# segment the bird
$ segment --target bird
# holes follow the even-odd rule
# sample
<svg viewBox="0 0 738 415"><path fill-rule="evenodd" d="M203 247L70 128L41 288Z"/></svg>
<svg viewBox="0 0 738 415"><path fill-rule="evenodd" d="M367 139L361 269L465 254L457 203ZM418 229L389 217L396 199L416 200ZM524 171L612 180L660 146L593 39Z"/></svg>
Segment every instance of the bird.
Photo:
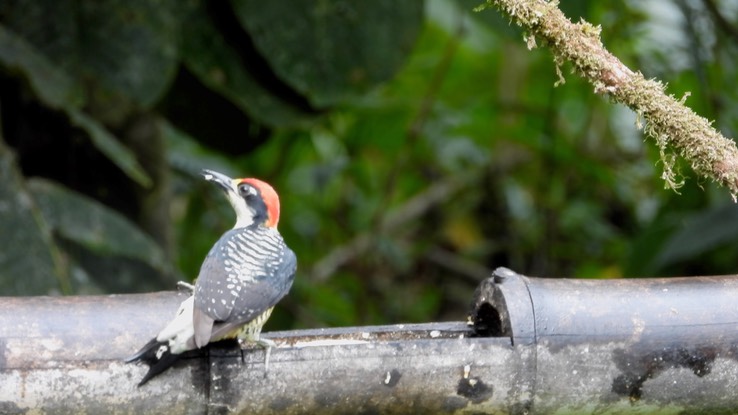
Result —
<svg viewBox="0 0 738 415"><path fill-rule="evenodd" d="M237 339L240 345L255 344L265 348L265 374L268 370L269 358L274 342L260 336L261 330L275 306L289 291L294 280L297 267L296 255L287 245L277 229L280 216L279 196L270 184L255 178L233 179L216 171L204 169L202 176L222 189L236 214L235 226L224 233L212 247L204 260L194 285L183 283L191 289L193 294L181 303L174 317L158 334L133 355L125 359L126 363L140 362L148 365L149 369L137 386L141 386L173 365L184 353L201 348L212 342L228 339Z"/></svg>

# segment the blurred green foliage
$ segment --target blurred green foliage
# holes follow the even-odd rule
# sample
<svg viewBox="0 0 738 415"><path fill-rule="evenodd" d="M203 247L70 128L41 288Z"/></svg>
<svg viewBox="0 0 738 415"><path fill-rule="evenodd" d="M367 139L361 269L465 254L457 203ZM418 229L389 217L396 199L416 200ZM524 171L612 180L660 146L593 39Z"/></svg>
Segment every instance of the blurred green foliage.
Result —
<svg viewBox="0 0 738 415"><path fill-rule="evenodd" d="M637 131L635 114L593 93L592 87L565 71L566 83L555 88L556 72L546 48L527 50L521 32L492 11L471 12L479 2L470 0L257 2L75 0L44 2L5 0L0 7L0 295L136 292L173 288L177 279L194 279L204 256L222 232L233 225L233 213L219 191L199 178L199 169L210 168L235 176L256 176L271 182L280 193L282 205L281 231L299 258L298 278L291 294L277 310L271 328L462 319L475 285L498 265L539 276L595 278L736 273L738 209L726 193L681 168L686 184L676 193L662 188L658 150ZM669 83L670 94L692 94L685 102L731 138L738 128L738 38L738 7L727 1L579 2L561 2L566 15L602 26L603 43L630 67Z"/></svg>

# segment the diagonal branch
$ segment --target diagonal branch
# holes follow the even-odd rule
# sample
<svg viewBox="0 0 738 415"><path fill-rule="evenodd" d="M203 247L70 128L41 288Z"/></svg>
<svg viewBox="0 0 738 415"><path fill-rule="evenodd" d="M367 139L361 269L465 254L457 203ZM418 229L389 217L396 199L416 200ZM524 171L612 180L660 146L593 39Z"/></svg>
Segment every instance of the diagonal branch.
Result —
<svg viewBox="0 0 738 415"><path fill-rule="evenodd" d="M708 120L696 114L673 96L666 94L664 85L658 81L645 79L641 73L632 71L617 58L605 49L600 40L600 29L585 21L574 24L558 9L557 3L540 0L487 0L487 5L498 9L527 31L526 40L529 48L535 47L537 41L541 41L551 49L557 69L566 62L571 62L576 72L592 84L596 93L609 95L613 101L627 105L637 113L639 118L645 121L644 132L656 141L661 153L664 166L663 178L667 187L676 188L680 185L673 170L674 158L671 153L676 153L688 161L697 174L711 179L728 188L734 200L738 194L738 150L734 142L715 130Z"/></svg>

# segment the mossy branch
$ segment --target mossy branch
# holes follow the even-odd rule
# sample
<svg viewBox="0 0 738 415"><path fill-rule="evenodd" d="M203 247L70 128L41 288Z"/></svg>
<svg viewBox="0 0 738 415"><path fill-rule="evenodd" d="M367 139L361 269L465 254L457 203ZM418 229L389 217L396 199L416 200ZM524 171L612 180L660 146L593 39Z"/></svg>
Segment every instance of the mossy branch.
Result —
<svg viewBox="0 0 738 415"><path fill-rule="evenodd" d="M592 84L596 93L609 95L614 101L627 105L638 114L638 125L642 127L646 135L654 139L661 153L664 166L663 176L667 187L678 188L680 184L673 171L674 159L671 153L676 153L688 161L696 173L713 180L728 188L734 200L738 194L738 150L734 142L713 128L709 121L695 113L672 95L667 95L663 84L656 80L645 79L641 73L632 71L616 57L606 50L600 39L600 29L583 20L574 24L558 9L558 3L539 0L487 0L487 5L498 9L527 31L526 41L529 48L534 48L539 40L551 49L560 79L559 83L563 82L559 67L566 62L571 62L576 72Z"/></svg>

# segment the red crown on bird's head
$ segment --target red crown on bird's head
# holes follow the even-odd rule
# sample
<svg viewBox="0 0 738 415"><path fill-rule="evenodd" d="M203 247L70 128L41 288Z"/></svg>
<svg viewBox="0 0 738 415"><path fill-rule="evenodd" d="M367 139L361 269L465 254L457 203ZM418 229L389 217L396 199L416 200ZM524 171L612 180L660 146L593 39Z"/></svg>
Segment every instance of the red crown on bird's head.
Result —
<svg viewBox="0 0 738 415"><path fill-rule="evenodd" d="M280 204L278 195L272 186L261 180L254 178L246 178L241 180L241 183L246 183L252 186L258 190L267 208L268 217L265 223L265 226L270 227L277 227L279 221L280 211Z"/></svg>

